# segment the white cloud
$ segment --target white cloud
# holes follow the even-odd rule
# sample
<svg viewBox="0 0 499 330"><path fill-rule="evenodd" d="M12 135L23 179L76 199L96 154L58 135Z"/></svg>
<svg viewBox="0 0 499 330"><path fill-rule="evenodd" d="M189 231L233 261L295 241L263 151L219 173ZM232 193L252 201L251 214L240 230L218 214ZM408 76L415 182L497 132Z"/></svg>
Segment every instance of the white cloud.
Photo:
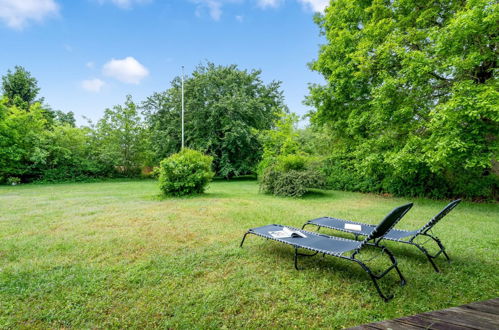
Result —
<svg viewBox="0 0 499 330"><path fill-rule="evenodd" d="M313 10L311 11L323 13L325 10L325 9L329 4L329 0L297 0L301 3L308 9Z"/></svg>
<svg viewBox="0 0 499 330"><path fill-rule="evenodd" d="M219 21L222 15L222 2L215 0L194 0L194 2L198 4L198 5L195 12L196 16L201 17L202 15L203 10L208 10L209 15L213 20L218 21Z"/></svg>
<svg viewBox="0 0 499 330"><path fill-rule="evenodd" d="M0 0L0 18L8 27L16 29L21 29L27 25L29 21L41 22L45 17L50 16L57 15L59 10L58 4L53 0Z"/></svg>
<svg viewBox="0 0 499 330"><path fill-rule="evenodd" d="M105 86L105 82L97 78L93 78L95 79L83 80L81 83L81 87L86 90L92 92L100 92L103 87Z"/></svg>
<svg viewBox="0 0 499 330"><path fill-rule="evenodd" d="M94 69L95 67L95 63L91 61L90 61L86 63L85 66L90 69Z"/></svg>
<svg viewBox="0 0 499 330"><path fill-rule="evenodd" d="M276 8L280 6L283 2L285 0L257 0L257 5L261 8Z"/></svg>
<svg viewBox="0 0 499 330"><path fill-rule="evenodd" d="M202 17L207 12L213 20L218 21L221 19L223 6L230 5L241 4L245 2L245 0L188 0L196 5L195 16ZM309 11L323 13L325 9L329 4L329 0L296 0L303 5L304 10ZM253 0L256 4L256 6L262 9L275 8L281 7L287 0ZM244 16L240 15L235 16L236 21L240 22L244 22ZM126 0L117 0L121 2Z"/></svg>
<svg viewBox="0 0 499 330"><path fill-rule="evenodd" d="M103 66L103 74L114 78L122 82L126 83L135 84L139 84L142 79L149 75L148 69L139 62L133 57L130 56L123 59L112 59Z"/></svg>
<svg viewBox="0 0 499 330"><path fill-rule="evenodd" d="M107 3L111 3L123 9L127 9L131 8L134 4L143 4L151 2L153 0L99 0L99 3L102 4Z"/></svg>

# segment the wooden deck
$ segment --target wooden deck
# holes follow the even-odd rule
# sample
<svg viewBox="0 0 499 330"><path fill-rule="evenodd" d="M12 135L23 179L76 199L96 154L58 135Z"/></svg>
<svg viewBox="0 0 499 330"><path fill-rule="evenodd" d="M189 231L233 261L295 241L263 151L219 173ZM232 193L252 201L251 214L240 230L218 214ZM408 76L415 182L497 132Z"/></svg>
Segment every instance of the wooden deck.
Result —
<svg viewBox="0 0 499 330"><path fill-rule="evenodd" d="M444 329L499 329L499 298L483 301L437 311L429 312L416 315L396 319L362 325L350 329Z"/></svg>

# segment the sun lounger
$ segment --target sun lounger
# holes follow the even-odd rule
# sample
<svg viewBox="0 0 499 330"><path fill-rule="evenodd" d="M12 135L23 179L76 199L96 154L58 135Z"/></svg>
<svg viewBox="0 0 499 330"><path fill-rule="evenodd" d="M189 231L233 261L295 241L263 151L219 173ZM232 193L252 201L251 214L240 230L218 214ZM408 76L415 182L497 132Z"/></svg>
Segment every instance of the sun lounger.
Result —
<svg viewBox="0 0 499 330"><path fill-rule="evenodd" d="M431 233L432 228L446 215L462 201L458 199L450 203L441 211L427 223L419 229L411 231L392 229L384 235L384 239L412 245L416 247L425 254L431 264L434 268L436 272L440 272L433 259L437 258L440 254L444 255L449 262L450 260L440 239ZM356 240L360 236L368 236L376 229L375 225L329 217L323 217L317 219L311 220L304 224L302 229L309 225L314 225L320 227L337 230L354 234ZM424 245L430 241L435 241L440 250L434 254L430 254ZM420 237L427 238L423 243L416 243L415 238Z"/></svg>
<svg viewBox="0 0 499 330"><path fill-rule="evenodd" d="M394 268L400 277L400 285L405 285L405 280L397 265L397 261L391 252L385 247L380 244L386 233L406 214L413 204L410 203L393 209L380 223L363 241L354 240L330 236L275 224L256 228L249 229L244 235L240 245L242 247L247 235L252 234L286 244L291 245L294 249L294 260L295 268L298 269L298 256L313 256L318 254L329 255L356 262L367 272L373 282L376 289L380 296L386 301L393 298L393 294L388 296L382 293L377 281L385 276ZM372 271L359 257L361 250L369 246L378 248L389 257L391 264L387 269L377 274ZM290 237L282 237L277 234L284 231L295 233ZM314 252L311 254L298 253L299 249L309 250Z"/></svg>

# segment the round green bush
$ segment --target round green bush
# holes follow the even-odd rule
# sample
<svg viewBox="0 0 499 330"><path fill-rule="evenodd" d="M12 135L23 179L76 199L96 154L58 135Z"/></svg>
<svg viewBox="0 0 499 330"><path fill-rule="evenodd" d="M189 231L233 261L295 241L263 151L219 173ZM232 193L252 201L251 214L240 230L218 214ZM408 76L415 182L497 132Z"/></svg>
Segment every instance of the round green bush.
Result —
<svg viewBox="0 0 499 330"><path fill-rule="evenodd" d="M172 196L180 196L204 192L204 190L215 174L211 169L213 158L191 149L184 148L182 151L162 160L159 167L159 180L160 188L164 194Z"/></svg>
<svg viewBox="0 0 499 330"><path fill-rule="evenodd" d="M267 162L267 167L262 168L262 174L259 178L261 191L279 196L300 197L307 193L312 188L325 188L325 178L316 160L309 156L294 154L284 155L276 157L273 161Z"/></svg>

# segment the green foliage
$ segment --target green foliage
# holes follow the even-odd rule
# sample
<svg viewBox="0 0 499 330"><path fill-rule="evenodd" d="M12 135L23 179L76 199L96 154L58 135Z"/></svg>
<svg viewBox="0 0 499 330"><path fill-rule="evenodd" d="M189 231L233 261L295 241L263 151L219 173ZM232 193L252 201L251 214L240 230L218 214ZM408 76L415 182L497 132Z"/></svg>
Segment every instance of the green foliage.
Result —
<svg viewBox="0 0 499 330"><path fill-rule="evenodd" d="M77 128L67 124L47 125L46 113L39 103L35 103L27 109L21 109L16 106L9 106L6 97L0 101L0 183L6 181L10 177L20 177L23 182L38 181L50 182L59 181L81 181L91 178L112 176L116 171L111 165L104 163L99 160L98 148L101 142L95 139L92 131L89 127Z"/></svg>
<svg viewBox="0 0 499 330"><path fill-rule="evenodd" d="M9 101L9 105L14 105L22 109L27 110L29 106L36 102L36 98L40 89L39 89L37 80L26 70L20 66L15 66L14 72L8 70L6 75L2 76L2 81L1 90L3 94Z"/></svg>
<svg viewBox="0 0 499 330"><path fill-rule="evenodd" d="M36 103L29 107L29 112L14 106L9 106L6 98L0 99L0 181L4 181L9 176L29 178L37 175L36 164L43 162L45 154L43 148L43 137L45 130L46 121L40 104Z"/></svg>
<svg viewBox="0 0 499 330"><path fill-rule="evenodd" d="M57 125L46 131L43 137L43 148L45 157L39 166L40 177L37 181L49 182L66 181L86 181L93 178L114 176L115 170L111 165L99 161L98 144L92 137L92 132L89 127L78 128L67 125Z"/></svg>
<svg viewBox="0 0 499 330"><path fill-rule="evenodd" d="M17 185L21 183L21 179L18 177L8 177L6 181L7 184L10 185Z"/></svg>
<svg viewBox="0 0 499 330"><path fill-rule="evenodd" d="M324 16L316 16L327 42L320 50L318 58L310 67L321 73L327 82L324 86L312 85L307 102L316 109L312 116L313 124L325 126L330 132L334 147L328 169L333 187L364 191L383 191L399 195L440 197L456 195L473 198L491 198L498 194L497 175L494 166L499 148L497 133L499 129L499 87L497 59L499 4L487 0L426 2L399 0L387 2L338 0L331 2Z"/></svg>
<svg viewBox="0 0 499 330"><path fill-rule="evenodd" d="M275 128L260 132L259 139L263 146L263 155L262 159L258 165L257 170L261 191L279 196L301 197L312 188L325 188L325 178L322 172L320 157L310 155L314 152L304 152L304 145L309 145L310 139L301 134L302 130L296 128L298 117L294 114L281 114Z"/></svg>
<svg viewBox="0 0 499 330"><path fill-rule="evenodd" d="M68 125L74 127L76 127L76 120L72 111L70 111L66 113L62 111L58 110L53 110L51 112L53 116L53 120L56 125Z"/></svg>
<svg viewBox="0 0 499 330"><path fill-rule="evenodd" d="M260 78L261 71L255 70L250 72L238 69L237 65L217 66L211 63L197 67L190 77L185 80L185 142L187 146L213 156L215 170L218 175L228 178L238 175L253 173L261 155L261 146L258 139L258 131L272 128L279 114L286 111L279 82L275 82L265 85ZM157 158L161 159L179 150L181 141L181 80L178 76L172 81L171 88L162 93L157 93L147 99L142 105L149 120L152 134L152 144Z"/></svg>
<svg viewBox="0 0 499 330"><path fill-rule="evenodd" d="M260 132L259 136L259 140L263 148L262 158L257 167L257 173L258 177L262 177L265 168L269 168L279 155L285 155L298 153L300 150L300 146L297 140L298 135L296 131L296 125L298 121L298 116L292 113L290 114L280 114L279 118L274 128L266 130Z"/></svg>
<svg viewBox="0 0 499 330"><path fill-rule="evenodd" d="M9 177L19 177L24 182L87 181L95 178L119 176L139 176L141 167L151 165L152 155L149 136L144 122L139 115L131 97L127 97L125 105L106 110L104 116L95 127L76 127L74 114L51 109L35 100L38 93L37 81L23 67L16 67L15 72L8 71L7 75L2 77L2 89L5 94L0 101L0 183L6 182Z"/></svg>
<svg viewBox="0 0 499 330"><path fill-rule="evenodd" d="M320 168L313 157L297 154L278 155L272 162L262 169L262 174L260 177L260 187L261 191L279 196L301 197L312 188L324 188L325 184L325 178L321 172Z"/></svg>
<svg viewBox="0 0 499 330"><path fill-rule="evenodd" d="M124 106L117 105L110 109L105 110L103 118L99 120L95 128L95 138L98 142L98 154L99 162L108 166L113 167L126 176L135 176L139 174L141 166L149 165L151 157L148 133L144 122L141 118L133 101L131 96L127 96Z"/></svg>
<svg viewBox="0 0 499 330"><path fill-rule="evenodd" d="M214 175L211 169L213 157L205 155L198 151L185 148L181 152L174 154L160 162L159 177L160 188L164 194L174 196L180 196L204 192L207 185L212 179Z"/></svg>

